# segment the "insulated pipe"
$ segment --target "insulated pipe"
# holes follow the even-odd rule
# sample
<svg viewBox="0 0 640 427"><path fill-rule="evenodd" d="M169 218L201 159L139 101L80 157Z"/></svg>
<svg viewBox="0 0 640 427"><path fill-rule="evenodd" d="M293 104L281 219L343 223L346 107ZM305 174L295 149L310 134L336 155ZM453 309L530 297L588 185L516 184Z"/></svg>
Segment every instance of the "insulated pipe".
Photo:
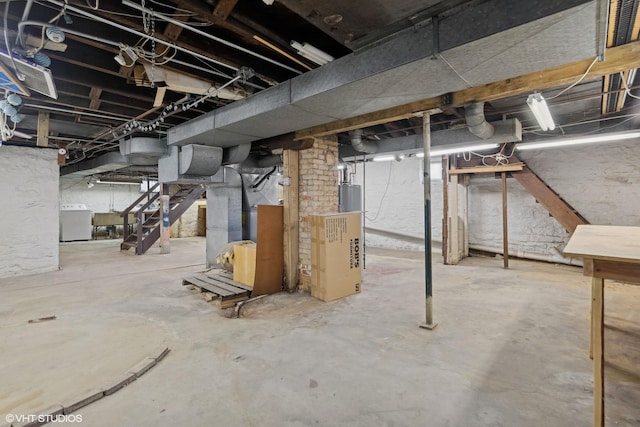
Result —
<svg viewBox="0 0 640 427"><path fill-rule="evenodd" d="M348 132L351 138L351 143L353 147L356 151L365 153L370 154L377 153L379 148L377 143L368 141L362 141L362 129L356 129Z"/></svg>
<svg viewBox="0 0 640 427"><path fill-rule="evenodd" d="M548 254L539 254L518 250L511 254L518 258L542 261L553 263L563 264L577 266L581 266L583 265L581 261L577 259L564 257L558 251L558 255ZM469 244L469 248L471 249L498 254L503 254L502 250L499 248L478 244Z"/></svg>
<svg viewBox="0 0 640 427"><path fill-rule="evenodd" d="M465 106L465 116L469 131L478 137L485 140L491 138L494 134L495 131L494 126L487 122L484 113L484 102L478 102L476 103L472 103Z"/></svg>

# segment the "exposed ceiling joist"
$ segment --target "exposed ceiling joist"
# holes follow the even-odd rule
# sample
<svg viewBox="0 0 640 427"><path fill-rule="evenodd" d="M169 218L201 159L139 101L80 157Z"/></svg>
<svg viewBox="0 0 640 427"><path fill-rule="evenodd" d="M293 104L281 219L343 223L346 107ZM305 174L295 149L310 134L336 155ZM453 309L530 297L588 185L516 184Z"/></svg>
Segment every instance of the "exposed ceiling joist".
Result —
<svg viewBox="0 0 640 427"><path fill-rule="evenodd" d="M438 108L442 106L453 107L459 107L471 102L488 102L507 97L527 94L537 90L547 89L573 83L582 77L593 61L593 59L584 60L521 76L468 89L451 94L449 102L445 102L445 97L440 96L422 100L403 105L313 127L296 132L295 140L313 137L319 137L409 118L420 112ZM628 69L640 67L640 41L607 49L604 61L595 63L585 78L586 80L624 71Z"/></svg>
<svg viewBox="0 0 640 427"><path fill-rule="evenodd" d="M238 0L220 0L213 11L213 15L217 18L221 20L226 20L231 13L238 2Z"/></svg>

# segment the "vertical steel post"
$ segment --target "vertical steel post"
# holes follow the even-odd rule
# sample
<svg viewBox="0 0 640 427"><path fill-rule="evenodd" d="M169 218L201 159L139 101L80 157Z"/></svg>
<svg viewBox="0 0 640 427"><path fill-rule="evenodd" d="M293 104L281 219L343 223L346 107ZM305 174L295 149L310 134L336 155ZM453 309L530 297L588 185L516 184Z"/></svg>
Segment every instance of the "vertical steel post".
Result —
<svg viewBox="0 0 640 427"><path fill-rule="evenodd" d="M509 261L508 238L508 225L507 202L507 189L506 172L501 172L502 190L502 209L503 231L503 266L506 270L509 266Z"/></svg>
<svg viewBox="0 0 640 427"><path fill-rule="evenodd" d="M170 205L169 186L163 183L162 187L160 200L161 214L161 223L160 232L161 240L160 244L161 254L166 254L170 253Z"/></svg>
<svg viewBox="0 0 640 427"><path fill-rule="evenodd" d="M431 144L430 125L430 112L426 111L423 114L423 145L424 155L423 159L424 187L424 223L425 245L425 308L426 310L425 323L419 326L426 329L434 329L438 324L433 322L432 289L432 259L431 226L431 190L430 167L430 148Z"/></svg>
<svg viewBox="0 0 640 427"><path fill-rule="evenodd" d="M362 200L362 246L362 255L363 269L366 269L366 155L363 154L363 177Z"/></svg>

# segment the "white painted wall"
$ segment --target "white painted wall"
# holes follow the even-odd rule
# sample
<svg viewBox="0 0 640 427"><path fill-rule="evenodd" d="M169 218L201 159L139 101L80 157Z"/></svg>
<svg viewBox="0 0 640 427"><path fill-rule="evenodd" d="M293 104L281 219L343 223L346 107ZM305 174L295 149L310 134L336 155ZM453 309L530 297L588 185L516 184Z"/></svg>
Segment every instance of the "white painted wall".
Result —
<svg viewBox="0 0 640 427"><path fill-rule="evenodd" d="M592 224L640 226L640 139L626 142L579 146L517 153L519 157L537 174ZM406 159L401 162L366 163L366 193L367 227L419 237L423 236L422 189L420 182L420 160ZM514 179L508 179L509 245L511 253L525 252L546 256L556 256L568 241L569 235ZM471 245L489 246L502 250L501 180L485 176L472 176L469 188L469 240ZM432 187L433 240L441 241L442 195L442 182L433 181ZM367 235L367 245L421 250L418 245L387 237L376 236L371 233ZM379 217L374 220L389 177L389 188L384 198ZM358 165L354 183L362 184L362 165Z"/></svg>
<svg viewBox="0 0 640 427"><path fill-rule="evenodd" d="M58 253L59 223L58 186L59 168L57 164L57 150L7 146L1 146L0 151L0 182L2 186L0 208L0 233L2 243L0 247L0 277L33 274L58 269L59 261Z"/></svg>
<svg viewBox="0 0 640 427"><path fill-rule="evenodd" d="M381 162L367 162L365 167L362 163L357 164L353 178L353 184L362 185L366 211L364 223L367 229L374 229L366 234L366 245L399 249L424 250L424 245L401 239L392 238L376 234L375 229L420 238L424 238L424 192L422 182L422 159L412 157L401 161ZM442 183L439 177L432 177L432 226L433 240L441 241L442 227ZM363 186L363 179L366 174L366 182Z"/></svg>
<svg viewBox="0 0 640 427"><path fill-rule="evenodd" d="M104 184L95 184L89 189L86 178L64 177L60 177L60 204L72 204L81 203L94 212L104 212L119 211L123 210L127 207L141 195L140 189L140 185Z"/></svg>

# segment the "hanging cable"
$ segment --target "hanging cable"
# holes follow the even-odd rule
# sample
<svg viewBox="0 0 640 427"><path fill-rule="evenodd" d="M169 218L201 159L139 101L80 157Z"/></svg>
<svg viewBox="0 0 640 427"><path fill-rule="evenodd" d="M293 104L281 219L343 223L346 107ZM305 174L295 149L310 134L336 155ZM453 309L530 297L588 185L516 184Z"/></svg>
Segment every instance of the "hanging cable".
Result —
<svg viewBox="0 0 640 427"><path fill-rule="evenodd" d="M269 179L272 174L276 172L277 168L277 166L274 166L273 169L260 178L258 182L252 185L251 186L250 188L255 190L256 189L262 184Z"/></svg>
<svg viewBox="0 0 640 427"><path fill-rule="evenodd" d="M365 218L370 221L375 222L381 212L384 200L387 194L389 187L391 179L392 173L393 162L389 162L389 172L387 182L377 210L376 215L372 218L368 217L365 213Z"/></svg>
<svg viewBox="0 0 640 427"><path fill-rule="evenodd" d="M92 9L95 10L99 10L99 0L95 0L96 2L95 6L93 6L90 4L90 0L86 0L87 5Z"/></svg>
<svg viewBox="0 0 640 427"><path fill-rule="evenodd" d="M548 101L556 98L560 96L577 85L584 80L592 68L598 60L600 58L596 57L589 66L582 76L575 82L555 95L551 97L547 97L546 100Z"/></svg>
<svg viewBox="0 0 640 427"><path fill-rule="evenodd" d="M14 70L17 78L21 81L24 81L26 77L18 71L17 66L13 57L12 52L9 41L8 30L8 19L10 0L6 0L3 21L3 31L5 42L6 49Z"/></svg>
<svg viewBox="0 0 640 427"><path fill-rule="evenodd" d="M628 87L627 83L622 72L619 72L622 84L625 90L626 95L632 98L639 99L640 99L640 97L633 95Z"/></svg>

